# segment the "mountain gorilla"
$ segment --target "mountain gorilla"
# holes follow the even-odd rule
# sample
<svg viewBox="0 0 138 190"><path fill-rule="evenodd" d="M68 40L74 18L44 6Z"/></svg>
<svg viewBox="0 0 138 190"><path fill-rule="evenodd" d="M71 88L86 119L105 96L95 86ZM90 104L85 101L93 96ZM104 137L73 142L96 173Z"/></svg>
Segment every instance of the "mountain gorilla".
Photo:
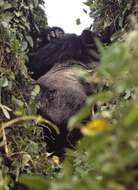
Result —
<svg viewBox="0 0 138 190"><path fill-rule="evenodd" d="M69 60L73 60L80 61L85 67L89 67L92 63L90 62L99 61L99 56L97 53L97 49L95 41L97 37L102 43L108 43L110 42L110 38L113 31L112 27L108 27L104 30L100 32L92 32L88 30L84 30L81 35L77 36L76 34L65 34L63 30L58 27L54 27L49 29L47 30L49 31L45 31L46 35L44 38L44 33L41 35L43 36L41 42L40 46L41 48L36 52L31 54L29 58L29 62L28 66L31 72L32 71L33 72L32 77L32 78L37 79L48 72L51 68L57 64L62 64L68 61Z"/></svg>
<svg viewBox="0 0 138 190"><path fill-rule="evenodd" d="M90 94L94 94L96 90L94 86L87 83L88 82L81 81L78 72L81 69L87 70L91 70L95 68L99 62L99 57L98 50L96 44L96 39L98 39L103 43L109 43L111 35L113 31L112 27L108 27L104 30L99 32L93 32L88 30L84 30L81 35L71 34L65 34L63 30L57 27L50 29L46 37L48 42L46 45L30 56L28 67L33 72L32 77L37 80L36 83L40 85L40 105L39 114L48 119L57 125L60 131L60 135L57 135L48 131L49 130L44 129L44 132L49 149L47 150L52 151L60 152L64 151L65 147L70 147L79 139L81 135L79 130L75 129L69 133L67 127L67 123L70 117L77 113L80 109L85 103L86 99Z"/></svg>

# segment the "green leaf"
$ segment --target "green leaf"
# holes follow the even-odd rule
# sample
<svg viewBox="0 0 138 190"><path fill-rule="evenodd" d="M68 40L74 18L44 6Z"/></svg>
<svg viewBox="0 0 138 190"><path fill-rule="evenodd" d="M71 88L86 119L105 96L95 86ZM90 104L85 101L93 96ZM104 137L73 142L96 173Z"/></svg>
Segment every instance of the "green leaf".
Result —
<svg viewBox="0 0 138 190"><path fill-rule="evenodd" d="M14 11L14 14L18 17L20 17L22 14L22 12L20 12Z"/></svg>
<svg viewBox="0 0 138 190"><path fill-rule="evenodd" d="M12 8L12 4L10 3L5 2L3 7L2 8L3 10L7 10L11 8Z"/></svg>
<svg viewBox="0 0 138 190"><path fill-rule="evenodd" d="M23 101L22 101L18 99L14 96L12 96L12 103L19 107L23 107L24 105Z"/></svg>
<svg viewBox="0 0 138 190"><path fill-rule="evenodd" d="M103 92L96 95L92 95L89 97L88 98L86 102L86 105L82 108L81 109L76 115L71 117L68 123L68 127L71 128L72 128L78 125L81 121L85 119L89 116L90 116L92 110L92 106L96 103L98 102L105 103L109 101L113 98L113 94L109 91L105 92Z"/></svg>
<svg viewBox="0 0 138 190"><path fill-rule="evenodd" d="M31 95L32 100L34 100L36 97L40 92L40 86L39 85L35 85L34 89L32 90Z"/></svg>
<svg viewBox="0 0 138 190"><path fill-rule="evenodd" d="M0 104L0 108L1 108L4 115L7 119L10 119L10 116L9 111L12 111L10 108L4 105Z"/></svg>
<svg viewBox="0 0 138 190"><path fill-rule="evenodd" d="M27 37L26 35L26 39L31 47L33 47L34 44L33 41L32 37L28 35Z"/></svg>
<svg viewBox="0 0 138 190"><path fill-rule="evenodd" d="M1 9L4 4L4 0L0 0L0 7Z"/></svg>
<svg viewBox="0 0 138 190"><path fill-rule="evenodd" d="M23 185L27 186L28 190L45 190L49 188L49 185L47 181L46 182L46 178L38 176L28 176L22 175L24 176L19 177L19 183L23 184Z"/></svg>
<svg viewBox="0 0 138 190"><path fill-rule="evenodd" d="M131 125L135 122L138 121L138 105L136 105L130 110L129 111L129 112L125 118L124 119L124 123L126 126L130 126Z"/></svg>
<svg viewBox="0 0 138 190"><path fill-rule="evenodd" d="M37 8L38 4L38 0L33 0L34 2L34 7Z"/></svg>
<svg viewBox="0 0 138 190"><path fill-rule="evenodd" d="M0 87L7 87L8 85L8 79L6 77L2 77L0 80Z"/></svg>
<svg viewBox="0 0 138 190"><path fill-rule="evenodd" d="M23 41L22 44L22 51L23 51L27 50L28 46L28 43L25 41Z"/></svg>

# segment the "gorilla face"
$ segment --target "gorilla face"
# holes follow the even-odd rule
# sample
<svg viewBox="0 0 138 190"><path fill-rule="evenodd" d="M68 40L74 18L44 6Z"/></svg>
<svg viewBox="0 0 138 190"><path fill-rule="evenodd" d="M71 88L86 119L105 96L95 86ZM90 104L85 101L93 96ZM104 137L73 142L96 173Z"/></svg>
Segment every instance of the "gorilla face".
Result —
<svg viewBox="0 0 138 190"><path fill-rule="evenodd" d="M64 30L59 27L54 27L50 28L47 32L47 36L46 34L48 42L50 42L56 39L60 39L64 37L65 35Z"/></svg>

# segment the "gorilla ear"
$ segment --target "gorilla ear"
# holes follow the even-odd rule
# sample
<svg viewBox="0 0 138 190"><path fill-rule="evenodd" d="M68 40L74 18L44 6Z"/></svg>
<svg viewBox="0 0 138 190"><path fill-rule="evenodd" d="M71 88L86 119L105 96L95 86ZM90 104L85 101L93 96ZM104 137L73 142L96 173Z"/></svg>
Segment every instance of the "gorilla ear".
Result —
<svg viewBox="0 0 138 190"><path fill-rule="evenodd" d="M103 43L108 44L111 42L111 37L113 33L112 32L110 27L106 27L103 31L99 32L100 41Z"/></svg>
<svg viewBox="0 0 138 190"><path fill-rule="evenodd" d="M89 30L84 30L81 35L82 39L82 41L86 44L95 44L96 46L95 39L97 38L104 44L109 44L111 42L111 38L112 34L113 34L118 30L120 29L118 27L117 29L114 23L112 23L112 24L106 27L102 30L101 31L97 31L93 32Z"/></svg>
<svg viewBox="0 0 138 190"><path fill-rule="evenodd" d="M107 44L111 43L111 38L113 34L121 29L119 25L118 27L119 23L116 27L116 23L112 22L114 23L112 23L108 26L103 29L103 30L99 32L100 36L100 41L103 43Z"/></svg>
<svg viewBox="0 0 138 190"><path fill-rule="evenodd" d="M95 44L95 40L97 36L98 37L96 32L93 32L89 30L83 30L82 34L81 35L81 39L84 44L90 45Z"/></svg>

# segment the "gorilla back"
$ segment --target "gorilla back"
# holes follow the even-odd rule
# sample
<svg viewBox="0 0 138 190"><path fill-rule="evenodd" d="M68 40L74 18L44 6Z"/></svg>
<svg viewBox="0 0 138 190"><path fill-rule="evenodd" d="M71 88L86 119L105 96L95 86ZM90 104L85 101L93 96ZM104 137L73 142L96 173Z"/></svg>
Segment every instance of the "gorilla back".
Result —
<svg viewBox="0 0 138 190"><path fill-rule="evenodd" d="M70 117L72 116L84 106L87 96L96 92L96 88L93 86L85 82L81 82L80 78L79 77L79 70L83 68L84 69L86 68L82 67L80 68L73 66L75 65L82 64L77 61L68 61L61 65L58 65L58 64L54 67L47 73L38 79L37 83L39 84L41 89L40 94L40 105L39 114L43 116L45 118L51 121L57 125L60 131L60 135L56 136L57 135L53 133L54 137L50 139L51 134L45 129L44 128L44 132L46 139L47 144L48 142L49 151L64 151L65 146L66 147L71 147L81 136L79 129L75 129L70 134L67 128L67 124ZM69 65L68 67L66 66Z"/></svg>
<svg viewBox="0 0 138 190"><path fill-rule="evenodd" d="M35 53L31 55L30 55L28 67L33 72L32 77L35 79L37 79L46 73L54 66L58 64L64 64L66 61L70 60L74 60L79 61L88 68L92 66L92 62L97 62L99 61L99 57L96 52L97 48L96 47L95 41L96 37L97 37L95 33L89 31L85 31L79 36L78 36L74 34L67 34L62 38L53 40L44 47Z"/></svg>
<svg viewBox="0 0 138 190"><path fill-rule="evenodd" d="M80 70L85 69L83 66L79 67L77 67L78 64L82 64L80 62L71 60L73 61L70 61L64 63L64 64L53 67L49 72L38 79L37 82L40 86L41 87L41 91L40 102L41 102L40 111L41 115L49 119L53 122L57 124L61 129L62 130L67 124L68 119L72 116L83 106L88 95L95 93L95 87L91 85L86 82L80 80L79 73ZM69 65L68 67L66 66Z"/></svg>
<svg viewBox="0 0 138 190"><path fill-rule="evenodd" d="M41 89L40 96L40 107L39 112L44 118L48 119L53 122L59 127L60 131L60 136L54 136L54 142L49 138L50 134L44 129L47 137L46 140L51 151L63 150L65 147L70 146L70 142L73 143L80 138L80 131L78 130L73 131L70 136L68 133L67 124L70 117L79 111L84 104L86 100L89 95L95 93L96 89L95 86L89 84L81 81L78 72L78 65L81 69L90 70L96 67L99 62L99 54L96 45L96 38L99 38L100 42L106 43L110 40L105 38L101 33L93 32L86 30L84 30L80 36L73 34L67 34L62 38L58 39L54 39L48 44L30 57L29 67L33 72L33 78L37 79L37 84L39 84Z"/></svg>

